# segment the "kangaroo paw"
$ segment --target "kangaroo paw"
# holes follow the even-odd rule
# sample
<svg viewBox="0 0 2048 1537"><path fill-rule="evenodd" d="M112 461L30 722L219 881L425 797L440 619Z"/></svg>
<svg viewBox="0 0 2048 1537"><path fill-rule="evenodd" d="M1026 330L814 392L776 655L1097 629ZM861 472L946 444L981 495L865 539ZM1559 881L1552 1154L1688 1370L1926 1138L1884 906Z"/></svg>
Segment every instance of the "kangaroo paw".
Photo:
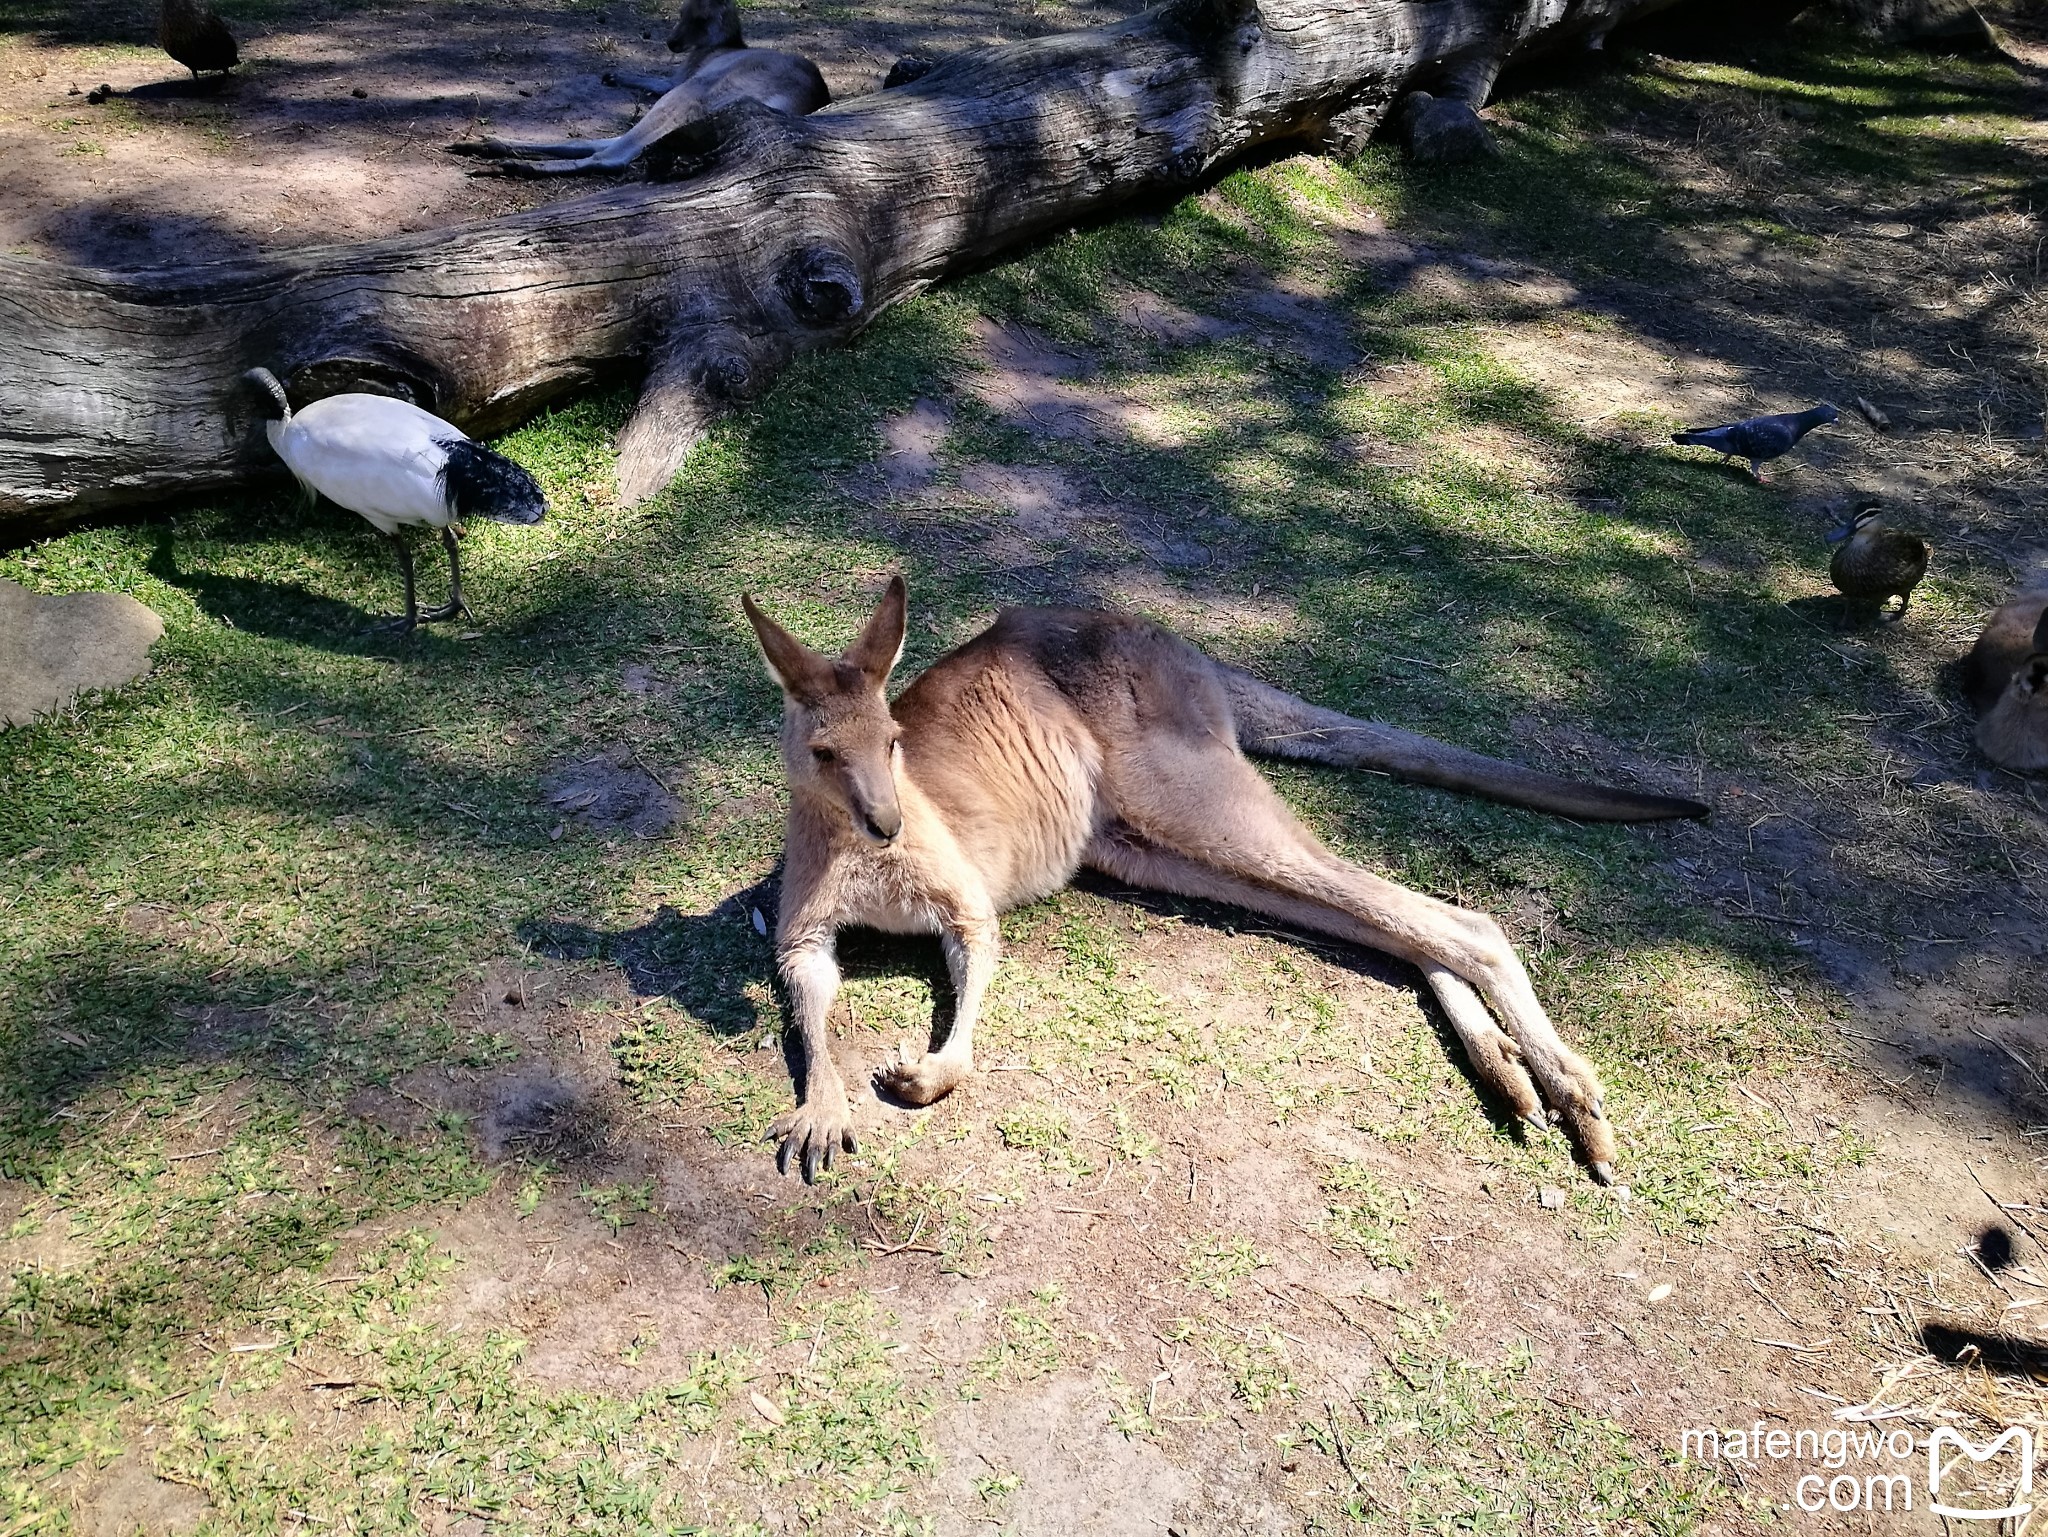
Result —
<svg viewBox="0 0 2048 1537"><path fill-rule="evenodd" d="M777 1164L779 1172L789 1174L792 1161L797 1164L806 1183L814 1183L820 1170L829 1170L838 1151L858 1151L850 1110L843 1092L836 1092L803 1104L773 1121L766 1138L779 1142Z"/></svg>
<svg viewBox="0 0 2048 1537"><path fill-rule="evenodd" d="M899 1049L892 1061L886 1062L875 1071L874 1080L877 1089L900 1101L917 1106L930 1105L954 1089L971 1074L971 1060L941 1052L913 1056L911 1049L906 1046Z"/></svg>

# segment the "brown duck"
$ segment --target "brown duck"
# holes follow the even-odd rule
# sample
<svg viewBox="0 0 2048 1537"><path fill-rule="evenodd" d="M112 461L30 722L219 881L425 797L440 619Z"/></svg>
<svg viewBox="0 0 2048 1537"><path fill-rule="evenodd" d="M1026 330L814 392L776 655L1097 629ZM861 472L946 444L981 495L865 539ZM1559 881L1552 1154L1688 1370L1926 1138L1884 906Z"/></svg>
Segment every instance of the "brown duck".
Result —
<svg viewBox="0 0 2048 1537"><path fill-rule="evenodd" d="M1881 608L1893 596L1900 598L1900 607L1889 617L1895 621L1906 614L1912 590L1926 574L1931 547L1921 538L1890 527L1883 521L1882 504L1867 498L1855 504L1848 521L1827 535L1828 542L1837 546L1829 567L1833 584L1855 604Z"/></svg>
<svg viewBox="0 0 2048 1537"><path fill-rule="evenodd" d="M227 71L239 63L239 52L236 40L206 0L164 0L158 36L159 46L175 60L192 71L195 77L202 71Z"/></svg>
<svg viewBox="0 0 2048 1537"><path fill-rule="evenodd" d="M1980 718L1975 739L1986 756L2002 766L2024 774L2048 771L2048 588L2017 595L1993 614L1963 665L1964 688Z"/></svg>

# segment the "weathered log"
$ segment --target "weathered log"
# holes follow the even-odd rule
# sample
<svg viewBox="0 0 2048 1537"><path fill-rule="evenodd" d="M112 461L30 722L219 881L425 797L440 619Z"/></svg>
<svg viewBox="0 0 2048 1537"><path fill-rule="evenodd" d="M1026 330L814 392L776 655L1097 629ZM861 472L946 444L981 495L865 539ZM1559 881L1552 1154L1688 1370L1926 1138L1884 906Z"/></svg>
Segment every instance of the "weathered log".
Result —
<svg viewBox="0 0 2048 1537"><path fill-rule="evenodd" d="M758 395L799 350L841 343L888 308L957 270L1142 194L1189 186L1257 146L1291 138L1354 140L1408 89L1462 87L1531 50L1584 45L1672 0L1174 0L1123 23L955 56L911 84L794 119L740 107L650 157L655 177L487 223L228 263L117 273L0 257L0 523L56 522L115 505L228 486L274 469L253 398L235 383L248 366L272 367L299 402L347 388L405 395L474 433L497 432L613 368L644 367L643 399L621 437L620 491L634 501L660 490L719 411Z"/></svg>
<svg viewBox="0 0 2048 1537"><path fill-rule="evenodd" d="M1995 38L1983 16L1970 0L1830 0L1827 8L1866 34L1877 39L1969 48L1995 47Z"/></svg>

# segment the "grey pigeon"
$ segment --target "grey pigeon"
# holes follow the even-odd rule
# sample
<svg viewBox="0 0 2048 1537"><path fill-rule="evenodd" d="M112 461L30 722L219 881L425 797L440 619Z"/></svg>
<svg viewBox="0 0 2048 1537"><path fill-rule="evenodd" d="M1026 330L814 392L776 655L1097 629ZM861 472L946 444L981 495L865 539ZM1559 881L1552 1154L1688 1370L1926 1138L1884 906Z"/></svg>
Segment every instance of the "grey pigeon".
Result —
<svg viewBox="0 0 2048 1537"><path fill-rule="evenodd" d="M1674 444L1709 448L1735 458L1748 459L1753 478L1763 481L1762 464L1785 454L1813 429L1838 421L1839 411L1831 404L1823 403L1802 412L1761 416L1710 429L1691 429L1672 435Z"/></svg>

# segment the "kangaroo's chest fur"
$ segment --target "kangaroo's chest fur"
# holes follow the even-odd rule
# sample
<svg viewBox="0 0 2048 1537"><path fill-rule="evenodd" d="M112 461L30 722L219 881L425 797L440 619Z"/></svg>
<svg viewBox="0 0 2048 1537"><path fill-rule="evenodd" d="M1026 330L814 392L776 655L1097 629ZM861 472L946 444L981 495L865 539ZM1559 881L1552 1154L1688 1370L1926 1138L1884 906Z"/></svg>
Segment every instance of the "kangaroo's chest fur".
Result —
<svg viewBox="0 0 2048 1537"><path fill-rule="evenodd" d="M922 676L897 703L894 713L903 730L903 765L897 782L904 823L901 839L886 849L867 842L842 824L833 829L829 881L841 920L894 932L932 932L959 912L989 916L1049 895L1071 881L1100 822L1102 750L1084 718L1037 667L985 646L955 653Z"/></svg>

